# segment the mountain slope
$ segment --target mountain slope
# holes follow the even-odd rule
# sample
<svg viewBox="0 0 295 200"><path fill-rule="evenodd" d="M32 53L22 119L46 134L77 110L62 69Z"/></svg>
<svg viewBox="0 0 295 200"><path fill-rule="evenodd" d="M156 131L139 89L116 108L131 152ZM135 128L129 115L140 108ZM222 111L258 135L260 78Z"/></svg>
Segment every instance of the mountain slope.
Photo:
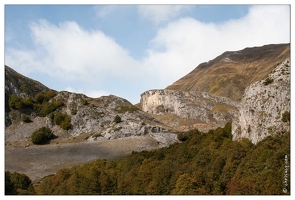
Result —
<svg viewBox="0 0 295 200"><path fill-rule="evenodd" d="M248 48L238 51L226 52L212 60L201 64L188 74L166 88L170 90L188 91L207 92L219 96L227 97L236 101L240 101L244 93L246 87L255 82L263 79L280 63L290 56L290 44L274 44L270 45L266 45L261 47Z"/></svg>
<svg viewBox="0 0 295 200"><path fill-rule="evenodd" d="M9 103L9 99L11 95L15 95L23 97L34 96L38 93L42 91L46 91L50 89L48 88L39 82L28 78L20 74L11 68L7 66L5 66L5 126L9 126L12 122L8 114L9 114L10 110Z"/></svg>
<svg viewBox="0 0 295 200"><path fill-rule="evenodd" d="M23 76L8 67L5 67L5 92L7 101L5 105L5 168L9 171L16 171L30 175L34 180L53 173L62 168L85 163L98 158L109 159L115 159L132 153L132 151L139 151L155 149L170 145L174 143L179 142L176 133L164 124L159 123L156 119L134 106L128 101L122 98L112 95L95 98L86 97L86 95L73 93L65 91L59 92L51 90L38 82ZM47 145L36 145L32 143L31 138L32 133L43 127L47 127L53 132L54 136Z"/></svg>
<svg viewBox="0 0 295 200"><path fill-rule="evenodd" d="M284 133L290 130L290 123L285 121L288 120L290 111L290 44L276 44L274 45L266 45L261 47L247 48L243 50L234 52L226 52L211 61L201 64L193 71L165 89L161 90L152 90L145 92L141 95L141 108L145 111L150 113L160 121L182 131L196 128L202 131L207 131L219 127L223 127L228 121L233 121L233 139L249 138L254 143L256 143L269 135L280 134Z"/></svg>

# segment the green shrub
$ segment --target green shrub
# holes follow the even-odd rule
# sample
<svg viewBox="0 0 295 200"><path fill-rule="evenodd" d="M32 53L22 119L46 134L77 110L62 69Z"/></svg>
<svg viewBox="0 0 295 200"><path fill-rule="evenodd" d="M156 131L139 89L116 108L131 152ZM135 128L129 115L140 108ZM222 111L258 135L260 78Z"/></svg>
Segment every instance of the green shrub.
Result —
<svg viewBox="0 0 295 200"><path fill-rule="evenodd" d="M71 128L71 117L66 114L64 114L60 112L58 112L55 116L54 114L54 119L53 117L54 122L56 125L60 125L61 128L65 130L67 130Z"/></svg>
<svg viewBox="0 0 295 200"><path fill-rule="evenodd" d="M290 120L290 112L289 111L285 111L282 116L282 121L285 122L289 122Z"/></svg>
<svg viewBox="0 0 295 200"><path fill-rule="evenodd" d="M44 103L43 102L45 98L44 94L43 93L40 93L36 94L34 98L36 102L40 103Z"/></svg>
<svg viewBox="0 0 295 200"><path fill-rule="evenodd" d="M181 133L177 135L177 139L183 142L184 140L185 142L188 138L188 137L185 133Z"/></svg>
<svg viewBox="0 0 295 200"><path fill-rule="evenodd" d="M63 121L60 123L60 127L65 130L69 130L71 127L72 126L70 121Z"/></svg>
<svg viewBox="0 0 295 200"><path fill-rule="evenodd" d="M5 174L5 194L11 194L26 195L30 195L35 194L35 191L30 178L24 174L21 174L17 172L9 173L11 172L6 171Z"/></svg>
<svg viewBox="0 0 295 200"><path fill-rule="evenodd" d="M274 80L273 79L268 77L264 82L264 85L268 85L272 83L273 83Z"/></svg>
<svg viewBox="0 0 295 200"><path fill-rule="evenodd" d="M21 102L22 102L23 106L24 107L29 108L33 108L33 104L34 104L32 97L25 97L27 98L23 98Z"/></svg>
<svg viewBox="0 0 295 200"><path fill-rule="evenodd" d="M116 123L120 123L121 121L121 117L117 115L116 115L114 119L115 124Z"/></svg>
<svg viewBox="0 0 295 200"><path fill-rule="evenodd" d="M17 194L15 185L14 184L12 181L10 175L12 174L8 171L5 171L5 195L15 195Z"/></svg>
<svg viewBox="0 0 295 200"><path fill-rule="evenodd" d="M32 122L32 121L28 115L24 114L22 114L21 119L23 122L28 123Z"/></svg>
<svg viewBox="0 0 295 200"><path fill-rule="evenodd" d="M20 174L20 173L15 172L10 175L12 181L16 187L24 190L27 190L32 183L32 182L29 177L24 174Z"/></svg>
<svg viewBox="0 0 295 200"><path fill-rule="evenodd" d="M37 94L36 94L34 98L36 102L41 103L46 102L44 101L48 101L56 95L56 92L52 90L49 90L45 92L41 92Z"/></svg>
<svg viewBox="0 0 295 200"><path fill-rule="evenodd" d="M10 96L9 99L9 107L11 107L13 109L22 109L23 106L22 101L22 97L18 96L14 94Z"/></svg>
<svg viewBox="0 0 295 200"><path fill-rule="evenodd" d="M32 133L31 138L32 143L37 144L44 144L48 142L49 140L53 138L53 134L51 130L52 129L50 129L46 127L43 127L37 130Z"/></svg>
<svg viewBox="0 0 295 200"><path fill-rule="evenodd" d="M82 101L83 106L84 105L88 105L89 104L87 100L85 99L83 100Z"/></svg>
<svg viewBox="0 0 295 200"><path fill-rule="evenodd" d="M71 114L74 115L78 114L77 113L77 111L78 110L75 109L71 110Z"/></svg>
<svg viewBox="0 0 295 200"><path fill-rule="evenodd" d="M22 110L20 109L27 108L33 108L34 103L32 98L30 97L23 98L14 94L10 96L9 100L9 104L10 108L15 109Z"/></svg>
<svg viewBox="0 0 295 200"><path fill-rule="evenodd" d="M64 105L64 103L62 101L58 100L51 102L44 102L40 105L36 105L36 108L35 109L38 115L38 116L43 117L44 117L52 112L53 112L58 108Z"/></svg>

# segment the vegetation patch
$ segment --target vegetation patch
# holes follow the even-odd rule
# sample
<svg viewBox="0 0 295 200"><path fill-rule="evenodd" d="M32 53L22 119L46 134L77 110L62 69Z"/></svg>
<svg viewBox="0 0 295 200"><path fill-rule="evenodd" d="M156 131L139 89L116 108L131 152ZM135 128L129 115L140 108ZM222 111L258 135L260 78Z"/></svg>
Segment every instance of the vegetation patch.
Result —
<svg viewBox="0 0 295 200"><path fill-rule="evenodd" d="M102 137L103 136L99 133L97 134L92 135L92 138Z"/></svg>
<svg viewBox="0 0 295 200"><path fill-rule="evenodd" d="M52 138L53 140L53 136L54 136L51 130L52 129L50 129L46 127L43 127L37 130L32 133L31 138L32 143L37 144L44 144L51 140Z"/></svg>
<svg viewBox="0 0 295 200"><path fill-rule="evenodd" d="M35 111L38 116L43 117L44 117L54 111L58 108L63 106L64 104L61 100L57 100L50 102L48 101L51 99L58 93L52 90L47 90L49 91L43 92L45 91L37 93L34 98L30 97L23 98L14 94L9 97L8 103L10 108L18 110L23 111L23 109L30 109Z"/></svg>
<svg viewBox="0 0 295 200"><path fill-rule="evenodd" d="M23 98L14 94L12 95L11 95L8 102L9 102L9 106L10 108L20 110L26 108L33 108L33 103L34 105L33 99L30 97Z"/></svg>
<svg viewBox="0 0 295 200"><path fill-rule="evenodd" d="M35 111L36 111L38 116L43 117L44 117L49 114L53 112L58 108L63 106L64 104L63 102L59 100L54 100L56 101L48 102L44 102L40 105L41 104L37 104L35 107Z"/></svg>
<svg viewBox="0 0 295 200"><path fill-rule="evenodd" d="M54 124L59 125L62 129L67 130L71 128L71 117L69 115L59 112L55 114L53 118Z"/></svg>
<svg viewBox="0 0 295 200"><path fill-rule="evenodd" d="M274 79L273 79L269 77L268 78L267 77L263 83L264 85L268 85L272 83L273 83Z"/></svg>
<svg viewBox="0 0 295 200"><path fill-rule="evenodd" d="M24 114L22 114L21 119L23 122L28 123L32 122L32 121L28 115Z"/></svg>
<svg viewBox="0 0 295 200"><path fill-rule="evenodd" d="M282 121L285 122L290 122L290 112L289 111L285 111L282 116Z"/></svg>
<svg viewBox="0 0 295 200"><path fill-rule="evenodd" d="M35 191L32 182L30 178L24 174L22 174L15 172L12 173L8 171L5 171L5 195L30 195L35 194Z"/></svg>
<svg viewBox="0 0 295 200"><path fill-rule="evenodd" d="M40 103L41 105L43 102L47 102L48 101L55 96L56 96L57 92L52 90L48 90L48 91L37 93L39 94L36 94L34 98L36 102Z"/></svg>
<svg viewBox="0 0 295 200"><path fill-rule="evenodd" d="M131 105L129 106L119 106L114 109L119 113L126 113L127 112L132 113L140 109L135 106Z"/></svg>
<svg viewBox="0 0 295 200"><path fill-rule="evenodd" d="M116 123L120 123L122 121L120 116L116 115L114 119L115 124Z"/></svg>

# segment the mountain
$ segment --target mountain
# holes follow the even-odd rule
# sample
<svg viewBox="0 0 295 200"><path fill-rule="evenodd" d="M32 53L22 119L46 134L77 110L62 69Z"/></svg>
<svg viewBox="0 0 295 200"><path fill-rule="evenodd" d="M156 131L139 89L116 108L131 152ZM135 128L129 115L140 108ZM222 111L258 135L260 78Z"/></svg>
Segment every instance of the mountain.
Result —
<svg viewBox="0 0 295 200"><path fill-rule="evenodd" d="M9 101L10 96L14 94L15 95L23 97L32 96L33 96L42 91L45 91L50 89L48 88L39 82L28 78L20 74L14 70L7 66L5 66L5 126L7 126L11 124L12 123L10 118L9 118L8 114L10 110L8 101Z"/></svg>
<svg viewBox="0 0 295 200"><path fill-rule="evenodd" d="M167 193L181 194L188 183L193 188L200 186L198 194L236 194L236 192L243 194L260 191L261 182L255 184L256 189L249 185L249 174L252 182L256 180L257 167L262 176L261 181L270 176L265 174L265 170L271 175L276 172L276 177L270 181L279 180L284 168L280 166L280 173L275 171L273 159L287 159L289 146L284 146L289 139L290 121L290 44L273 44L260 47L247 48L240 51L226 52L211 61L201 64L190 73L165 89L151 90L142 93L140 102L136 107L127 100L113 95L91 98L85 95L63 91L55 91L32 79L27 78L5 65L5 170L26 173L35 183L46 175L49 182L57 180L62 182L65 177L70 177L65 187L74 188L84 188L78 185L73 186L72 181L79 184L75 167L71 170L61 170L55 175L62 180L47 175L55 174L58 170L84 164L96 159L116 160L124 156L133 154L120 164L113 162L97 161L102 168L98 173L102 183L120 183L118 192L123 191L128 182L130 194L146 191L157 193L158 185L166 176L171 178L172 185L165 189ZM99 170L93 164L83 166L89 167L81 177L92 181L95 187L98 179L91 169ZM37 145L32 138L41 130L47 130L47 139L44 145ZM127 173L128 180L114 178L116 169L121 178ZM253 165L257 166L248 174L243 171ZM154 178L155 182L146 182L147 175ZM198 173L192 173L190 166L194 166ZM171 147L152 152L148 151L170 146ZM206 176L208 167L210 167L210 177ZM147 173L148 170L157 171L157 174ZM46 182L42 186L44 190L48 190ZM142 179L134 178L136 172ZM61 191L53 185L53 190L57 189L56 194ZM264 194L270 194L274 189L270 189ZM133 184L137 185L137 190L133 190ZM249 191L244 191L243 187L248 187ZM283 145L284 151L278 151ZM110 174L106 176L105 169ZM281 180L277 185L282 185ZM241 177L245 181L239 181Z"/></svg>
<svg viewBox="0 0 295 200"><path fill-rule="evenodd" d="M226 52L209 62L200 64L197 68L165 89L147 91L141 94L140 106L144 111L149 113L158 120L180 131L185 131L195 128L205 132L218 127L223 127L229 121L233 121L233 133L234 139L249 138L254 144L270 135L287 132L290 128L290 123L282 120L284 116L288 118L290 110L290 44L274 44L260 47L247 48L240 51L230 52Z"/></svg>
<svg viewBox="0 0 295 200"><path fill-rule="evenodd" d="M149 150L168 146L178 141L176 132L141 110L134 106L127 100L114 95L104 96L97 98L90 98L83 94L78 94L65 91L58 92L50 89L36 81L21 75L7 66L5 66L5 96L6 100L5 119L5 124L6 170L19 171L27 174L34 179L39 178L54 172L60 168L84 163L94 159L101 158L114 159L129 154L133 151ZM54 136L46 145L37 145L33 143L32 136L34 132L44 127L49 128ZM47 157L45 165L43 157L45 151L45 156L50 152L51 156ZM20 167L20 161L23 166L30 166L30 168L24 167ZM81 159L73 159L78 157Z"/></svg>
<svg viewBox="0 0 295 200"><path fill-rule="evenodd" d="M236 101L240 101L244 93L246 87L255 82L264 79L277 65L277 64L282 62L290 56L290 44L274 44L270 45L266 45L261 47L246 48L239 51L232 51L226 52L212 60L201 64L198 66L191 72L166 88L170 90L188 91L207 92L215 95L229 98Z"/></svg>

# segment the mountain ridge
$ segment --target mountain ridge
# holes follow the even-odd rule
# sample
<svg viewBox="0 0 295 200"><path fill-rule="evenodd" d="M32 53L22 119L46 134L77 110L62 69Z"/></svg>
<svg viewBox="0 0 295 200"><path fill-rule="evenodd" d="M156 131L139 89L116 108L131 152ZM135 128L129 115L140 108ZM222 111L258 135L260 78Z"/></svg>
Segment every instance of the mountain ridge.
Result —
<svg viewBox="0 0 295 200"><path fill-rule="evenodd" d="M164 89L187 91L208 92L215 95L231 98L233 100L240 101L246 87L255 82L264 79L277 65L277 63L283 62L290 54L290 43L286 44L276 44L266 45L259 47L246 48L239 51L229 51L222 54L214 59L204 63L202 63L189 73L172 84Z"/></svg>

